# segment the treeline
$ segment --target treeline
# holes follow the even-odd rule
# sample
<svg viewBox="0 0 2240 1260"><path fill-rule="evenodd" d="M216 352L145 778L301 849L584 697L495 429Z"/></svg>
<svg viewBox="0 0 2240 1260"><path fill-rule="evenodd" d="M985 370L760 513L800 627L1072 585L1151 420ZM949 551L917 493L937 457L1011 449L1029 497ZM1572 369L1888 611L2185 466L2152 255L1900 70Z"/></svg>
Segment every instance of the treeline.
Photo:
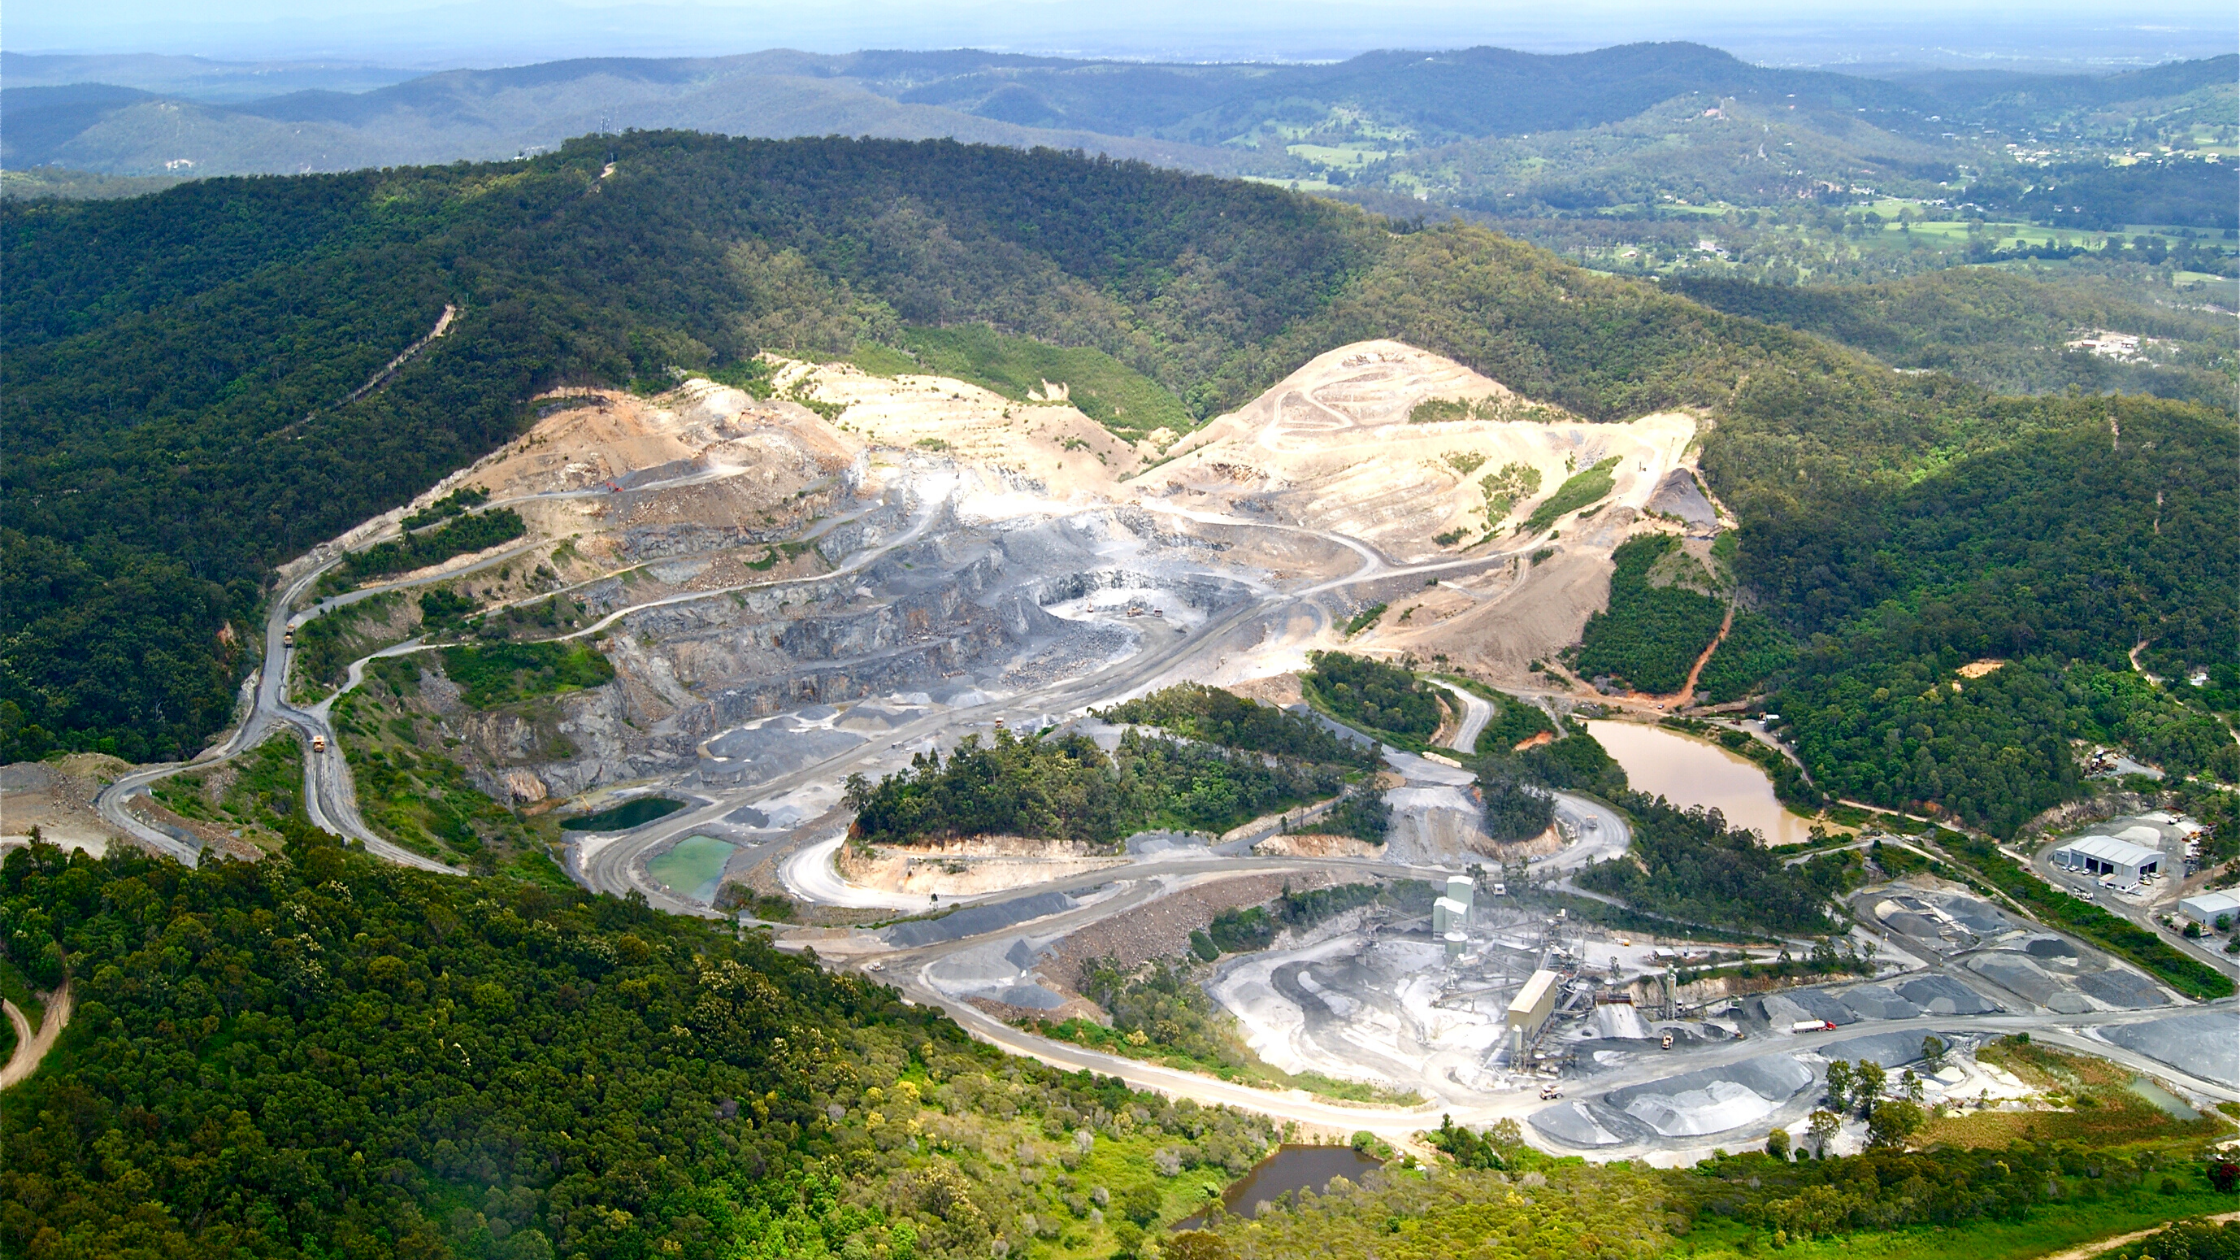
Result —
<svg viewBox="0 0 2240 1260"><path fill-rule="evenodd" d="M2102 162L2060 164L2031 172L2027 183L2020 179L1996 175L1977 180L1968 187L1968 198L1991 210L2005 210L2060 227L2118 232L2129 224L2177 225L2213 229L2240 228L2240 170L2228 164L2181 159L2114 165Z"/></svg>
<svg viewBox="0 0 2240 1260"><path fill-rule="evenodd" d="M1377 901L1386 892L1381 884L1361 883L1327 888L1296 891L1286 886L1278 897L1264 906L1232 907L1218 912L1204 931L1192 933L1192 947L1202 961L1212 962L1223 953L1250 952L1266 948L1280 930L1303 930L1343 912Z"/></svg>
<svg viewBox="0 0 2240 1260"><path fill-rule="evenodd" d="M1341 768L1126 732L1112 757L1084 735L1020 737L1001 729L988 745L968 734L944 761L937 751L913 755L911 768L872 782L851 774L844 801L857 814L849 835L860 844L912 844L934 839L1001 834L1115 845L1139 830L1160 827L1218 833L1257 817L1337 795L1345 785Z"/></svg>
<svg viewBox="0 0 2240 1260"><path fill-rule="evenodd" d="M454 557L477 552L524 536L527 527L518 513L507 507L483 513L453 517L437 528L411 532L352 554L341 566L342 573L352 582L361 582L439 564Z"/></svg>
<svg viewBox="0 0 2240 1260"><path fill-rule="evenodd" d="M983 1260L1001 1245L1023 1250L1057 1221L1103 1252L1141 1236L1089 1220L1090 1187L1071 1176L1093 1146L1097 1178L1156 1219L1177 1219L1259 1158L1273 1135L1264 1119L1130 1092L1122 1083L1005 1057L891 991L772 950L765 939L568 887L427 875L382 864L291 821L286 858L189 868L121 851L102 861L37 845L0 861L0 947L9 959L66 959L77 1011L54 1056L0 1109L0 1249L11 1255L361 1256L506 1260L562 1255L714 1257L891 1254ZM982 1152L1028 1152L1048 1173L1033 1183L998 1171Z"/></svg>
<svg viewBox="0 0 2240 1260"><path fill-rule="evenodd" d="M1711 576L1684 551L1677 535L1643 534L1621 544L1614 553L1608 607L1589 617L1572 667L1581 677L1609 678L1630 689L1655 694L1677 693L1686 683L1695 663L1717 636L1725 614L1726 603L1688 585L1709 586Z"/></svg>
<svg viewBox="0 0 2240 1260"><path fill-rule="evenodd" d="M1477 1132L1447 1120L1426 1135L1445 1165L1435 1177L1390 1176L1336 1184L1325 1195L1296 1195L1247 1219L1223 1216L1208 1227L1223 1249L1188 1254L1262 1260L1313 1254L1374 1255L1391 1260L1435 1260L1482 1251L1489 1236L1519 1254L1639 1259L1673 1254L1754 1255L1816 1243L1823 1249L1957 1256L2010 1245L2019 1232L2052 1246L2106 1236L2113 1221L2149 1224L2223 1209L2229 1199L2229 1160L2202 1161L2178 1143L2161 1142L2113 1152L2067 1142L2023 1141L1972 1149L1942 1145L1918 1152L1880 1145L1850 1157L1780 1159L1761 1151L1715 1155L1687 1169L1653 1169L1638 1161L1597 1163L1545 1154L1526 1144L1514 1119ZM2210 1231L2182 1225L2166 1233L2190 1241ZM1926 1236L1925 1247L1908 1251L1912 1239Z"/></svg>
<svg viewBox="0 0 2240 1260"><path fill-rule="evenodd" d="M1236 749L1372 770L1382 765L1380 752L1374 745L1339 737L1308 716L1237 696L1225 690L1196 683L1183 683L1104 709L1096 715L1111 723L1153 725L1183 737Z"/></svg>
<svg viewBox="0 0 2240 1260"><path fill-rule="evenodd" d="M1495 715L1480 734L1477 751L1484 753L1498 753L1512 751L1516 745L1543 733L1553 735L1556 729L1545 712L1531 702L1503 693L1495 693L1487 697L1496 705Z"/></svg>
<svg viewBox="0 0 2240 1260"><path fill-rule="evenodd" d="M1619 801L1632 820L1633 840L1627 854L1589 867L1578 876L1580 886L1620 898L1630 905L1683 922L1751 931L1818 935L1832 929L1824 908L1831 897L1857 881L1861 872L1855 854L1824 855L1792 868L1753 831L1729 828L1719 810L1677 809L1661 798L1630 792Z"/></svg>

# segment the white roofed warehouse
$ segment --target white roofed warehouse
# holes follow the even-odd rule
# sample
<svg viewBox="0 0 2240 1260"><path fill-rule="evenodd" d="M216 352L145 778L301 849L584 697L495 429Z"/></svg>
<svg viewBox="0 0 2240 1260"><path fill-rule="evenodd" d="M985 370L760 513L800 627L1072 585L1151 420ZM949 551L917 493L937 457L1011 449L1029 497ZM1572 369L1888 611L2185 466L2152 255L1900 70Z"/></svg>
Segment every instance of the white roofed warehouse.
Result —
<svg viewBox="0 0 2240 1260"><path fill-rule="evenodd" d="M2082 836L2055 849L2050 856L2051 863L2062 869L2083 872L2097 876L2112 876L2120 886L2136 885L2143 876L2159 874L2163 854L2159 851L2111 836Z"/></svg>
<svg viewBox="0 0 2240 1260"><path fill-rule="evenodd" d="M2240 922L2240 891L2203 892L2183 899L2178 904L2179 912L2190 921L2206 926L2213 926L2220 917Z"/></svg>

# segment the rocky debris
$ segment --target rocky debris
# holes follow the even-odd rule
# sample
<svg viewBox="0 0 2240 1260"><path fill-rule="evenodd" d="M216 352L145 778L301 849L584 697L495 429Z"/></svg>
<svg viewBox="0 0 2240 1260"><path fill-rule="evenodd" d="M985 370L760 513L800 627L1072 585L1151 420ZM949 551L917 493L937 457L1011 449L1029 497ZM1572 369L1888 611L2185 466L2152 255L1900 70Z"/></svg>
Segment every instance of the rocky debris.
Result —
<svg viewBox="0 0 2240 1260"><path fill-rule="evenodd" d="M1123 966L1137 966L1154 958L1174 957L1190 950L1190 932L1204 930L1220 910L1264 904L1280 895L1287 886L1296 891L1333 886L1343 881L1332 872L1246 875L1182 889L1123 915L1114 915L1063 939L1044 971L1067 989L1077 989L1089 961L1112 956Z"/></svg>
<svg viewBox="0 0 2240 1260"><path fill-rule="evenodd" d="M94 808L94 801L103 786L131 768L123 760L101 754L80 753L64 757L58 762L19 762L0 767L0 839L27 839L32 826L38 827L44 840L70 847L82 847L98 854L119 837Z"/></svg>

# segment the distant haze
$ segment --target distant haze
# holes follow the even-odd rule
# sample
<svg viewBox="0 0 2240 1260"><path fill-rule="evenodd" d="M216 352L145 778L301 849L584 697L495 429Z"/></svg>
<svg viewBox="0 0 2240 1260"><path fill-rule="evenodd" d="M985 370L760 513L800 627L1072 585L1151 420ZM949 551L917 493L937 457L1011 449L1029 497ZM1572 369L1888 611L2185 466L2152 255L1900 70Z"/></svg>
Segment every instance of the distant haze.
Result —
<svg viewBox="0 0 2240 1260"><path fill-rule="evenodd" d="M782 47L821 52L972 47L1001 51L1170 60L1325 60L1380 48L1448 48L1484 43L1541 52L1577 51L1626 41L1687 39L1717 44L1752 62L1780 65L1892 64L2046 70L2118 69L2232 52L2240 42L2240 20L2231 4L2172 0L2116 6L2067 2L2007 7L1849 1L1833 4L1463 3L1411 0L1394 3L1091 4L1083 0L992 0L982 3L781 4L752 0L737 3L566 5L490 0L432 6L413 0L211 0L187 6L172 0L12 0L0 41L11 52L187 54L223 60L306 59L418 67L513 64L580 56L706 56Z"/></svg>

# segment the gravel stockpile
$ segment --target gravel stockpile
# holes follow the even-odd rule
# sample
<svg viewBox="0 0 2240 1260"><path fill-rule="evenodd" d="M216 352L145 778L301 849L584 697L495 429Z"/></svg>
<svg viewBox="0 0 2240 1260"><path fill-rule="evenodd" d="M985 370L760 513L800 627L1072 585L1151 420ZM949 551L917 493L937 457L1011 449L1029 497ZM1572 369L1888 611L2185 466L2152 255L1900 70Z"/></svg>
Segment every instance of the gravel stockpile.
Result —
<svg viewBox="0 0 2240 1260"><path fill-rule="evenodd" d="M902 923L885 929L885 939L895 947L908 948L982 934L1074 908L1078 903L1065 894L1051 891L990 904L970 906L935 920L919 920Z"/></svg>
<svg viewBox="0 0 2240 1260"><path fill-rule="evenodd" d="M2040 1006L2049 1006L2059 997L2068 992L2067 986L2034 965L2023 954L1993 953L1977 956L1968 960L1966 965L1993 982Z"/></svg>
<svg viewBox="0 0 2240 1260"><path fill-rule="evenodd" d="M2230 1009L2193 1012L2142 1023L2107 1027L2100 1033L2106 1040L2202 1078L2240 1088L2240 1018Z"/></svg>
<svg viewBox="0 0 2240 1260"><path fill-rule="evenodd" d="M1609 1107L1629 1115L1664 1137L1702 1136L1748 1126L1763 1120L1815 1081L1815 1073L1790 1055L1767 1055L1715 1068L1709 1068L1611 1092L1603 1100Z"/></svg>
<svg viewBox="0 0 2240 1260"><path fill-rule="evenodd" d="M1927 1028L1916 1028L1872 1034L1846 1039L1820 1047L1819 1052L1831 1061L1873 1061L1889 1069L1896 1069L1921 1061L1923 1057L1923 1041L1930 1033ZM1950 1045L1956 1040L1956 1034L1947 1032L1937 1034Z"/></svg>
<svg viewBox="0 0 2240 1260"><path fill-rule="evenodd" d="M2003 1009L1952 977L1941 975L1923 975L1901 982L1894 986L1898 994L1930 1014L1987 1014Z"/></svg>
<svg viewBox="0 0 2240 1260"><path fill-rule="evenodd" d="M2146 1009L2168 1004L2168 1000L2155 984L2136 973L2118 968L2112 968L2105 971L2080 975L2075 983L2083 991L2111 1005L2126 1009ZM2227 1034L2240 1039L2240 1023L2235 1023L2228 1015Z"/></svg>
<svg viewBox="0 0 2240 1260"><path fill-rule="evenodd" d="M1916 1018L1920 1013L1920 1008L1885 986L1869 985L1843 992L1838 995L1841 1001L1862 1018L1885 1020L1900 1020Z"/></svg>
<svg viewBox="0 0 2240 1260"><path fill-rule="evenodd" d="M1527 1123L1549 1139L1568 1146L1590 1149L1619 1145L1652 1137L1654 1132L1632 1118L1584 1101L1565 1101L1540 1110L1527 1117Z"/></svg>

